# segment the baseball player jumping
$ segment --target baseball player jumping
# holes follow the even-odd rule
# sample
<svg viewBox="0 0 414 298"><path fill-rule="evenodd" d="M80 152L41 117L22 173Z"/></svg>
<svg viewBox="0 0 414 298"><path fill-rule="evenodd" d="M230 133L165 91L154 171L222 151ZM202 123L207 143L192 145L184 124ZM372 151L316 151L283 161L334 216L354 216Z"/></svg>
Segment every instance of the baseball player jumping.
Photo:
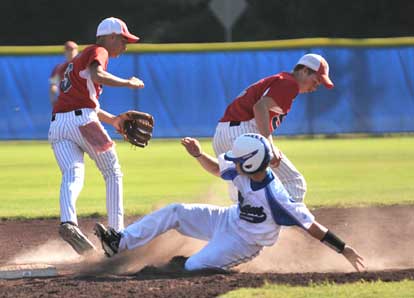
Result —
<svg viewBox="0 0 414 298"><path fill-rule="evenodd" d="M76 201L84 183L84 156L85 152L93 159L104 178L106 186L106 204L109 226L118 231L123 230L123 191L122 174L114 143L101 123L101 121L113 126L118 132L122 132L122 120L120 116L115 116L101 109L98 100L102 90L102 85L106 85L118 87L143 88L144 84L141 80L135 77L123 79L113 75L106 71L109 57L117 57L125 51L127 44L136 42L140 39L129 32L126 25L122 20L111 17L103 20L98 26L96 43L86 48L77 56L67 64L63 78L60 83L60 94L54 107L49 132L49 141L62 174L60 193L61 224L59 230L61 237L66 241L80 254L84 253L95 248L91 241L82 233L78 226L76 210Z"/></svg>
<svg viewBox="0 0 414 298"><path fill-rule="evenodd" d="M258 133L269 139L274 157L269 164L293 199L299 202L303 201L306 191L306 182L302 174L298 171L285 154L282 154L274 144L272 138L272 134L279 126L290 110L294 99L300 93L314 92L322 84L327 88L333 88L333 84L329 77L329 65L322 56L315 54L305 54L297 63L292 73L282 72L262 79L248 87L228 106L223 116L218 123L213 140L213 146L216 156L228 151L237 137L244 133ZM238 196L234 188L229 184L230 197L236 201Z"/></svg>
<svg viewBox="0 0 414 298"><path fill-rule="evenodd" d="M238 203L229 207L221 207L204 204L172 204L146 216L119 232L111 228L106 229L100 222L95 225L95 233L100 240L103 248L107 256L112 256L124 250L130 250L144 245L159 235L173 228L184 235L199 239L208 241L207 245L185 261L184 268L188 271L211 268L225 270L237 265L248 261L257 256L264 246L271 246L277 241L281 226L297 226L305 230L308 234L327 245L345 257L358 272L365 267L363 258L351 247L345 243L332 232L316 221L303 202L298 202L292 199L279 180L268 166L270 161L273 157L272 147L266 138L258 134L243 134L235 139L232 150L220 155L217 159L203 152L199 142L195 139L189 137L182 139L182 143L190 155L197 159L201 166L210 173L232 182L238 192Z"/></svg>

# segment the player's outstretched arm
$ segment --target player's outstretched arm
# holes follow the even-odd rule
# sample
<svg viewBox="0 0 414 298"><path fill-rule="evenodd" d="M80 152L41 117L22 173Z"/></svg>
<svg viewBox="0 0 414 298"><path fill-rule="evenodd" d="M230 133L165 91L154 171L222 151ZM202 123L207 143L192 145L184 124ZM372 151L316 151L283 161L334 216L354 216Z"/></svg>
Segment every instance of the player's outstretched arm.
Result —
<svg viewBox="0 0 414 298"><path fill-rule="evenodd" d="M344 256L349 262L357 271L361 271L365 268L364 259L355 249L346 244L338 237L321 224L315 221L309 228L307 231L312 236Z"/></svg>
<svg viewBox="0 0 414 298"><path fill-rule="evenodd" d="M97 112L99 120L107 124L114 126L118 133L122 133L122 128L121 121L122 119L118 116L116 116L102 109L99 109L98 114Z"/></svg>
<svg viewBox="0 0 414 298"><path fill-rule="evenodd" d="M90 74L91 78L95 83L105 85L116 87L120 87L139 88L144 88L144 82L139 79L135 77L132 77L128 79L123 79L111 74L103 69L101 65L97 62L93 62L89 67Z"/></svg>
<svg viewBox="0 0 414 298"><path fill-rule="evenodd" d="M220 176L219 164L218 163L217 159L203 152L200 144L198 140L193 138L187 137L186 137L181 140L181 144L185 147L188 153L192 156L197 159L197 160L204 169L210 173L216 176Z"/></svg>

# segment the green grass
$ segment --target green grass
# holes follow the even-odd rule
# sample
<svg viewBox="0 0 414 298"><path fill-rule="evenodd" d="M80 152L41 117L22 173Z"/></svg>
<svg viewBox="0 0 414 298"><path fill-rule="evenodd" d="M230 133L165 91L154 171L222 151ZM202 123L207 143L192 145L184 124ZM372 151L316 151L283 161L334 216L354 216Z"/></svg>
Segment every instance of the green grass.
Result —
<svg viewBox="0 0 414 298"><path fill-rule="evenodd" d="M325 139L294 141L281 141L282 150L287 154L289 158L304 175L308 183L308 192L306 201L309 205L318 206L334 205L339 206L355 206L379 204L397 204L414 202L414 186L412 182L414 178L414 137L391 137L385 138L341 139Z"/></svg>
<svg viewBox="0 0 414 298"><path fill-rule="evenodd" d="M337 139L283 139L276 141L279 147L305 176L308 184L308 193L306 199L308 206L359 206L377 204L406 204L414 202L414 137L392 137L387 138ZM190 158L177 140L153 140L147 149L134 149L124 142L118 142L117 148L124 176L124 205L127 214L144 214L171 202L205 202L223 205L229 204L226 194L226 185L219 179L203 171L194 159ZM59 215L59 198L60 172L54 158L52 150L47 142L0 142L0 218L25 217L55 217ZM79 215L105 214L105 186L102 177L90 159L85 155L86 165L85 186L78 200L77 207ZM205 139L202 143L207 152L212 153L211 143Z"/></svg>
<svg viewBox="0 0 414 298"><path fill-rule="evenodd" d="M301 297L306 298L363 298L407 298L414 297L414 281L409 281L405 280L400 282L384 282L380 281L376 282L361 282L341 285L333 284L323 284L321 285L313 284L307 287L268 284L260 288L254 289L246 288L232 291L221 296L223 298L248 298L252 297L263 298L297 298Z"/></svg>
<svg viewBox="0 0 414 298"><path fill-rule="evenodd" d="M146 149L134 149L129 145L123 142L118 142L117 149L124 175L124 204L127 214L143 214L171 202L191 202L195 200L211 186L215 184L222 188L220 180L201 170L197 165L196 161L185 154L184 150L177 140L172 141L155 141ZM0 217L54 217L59 215L59 191L61 175L50 146L47 142L0 142L0 164L2 170L0 174ZM103 178L92 161L85 155L86 167L85 184L77 203L78 215L105 214L105 186ZM210 144L205 144L206 149L210 149Z"/></svg>

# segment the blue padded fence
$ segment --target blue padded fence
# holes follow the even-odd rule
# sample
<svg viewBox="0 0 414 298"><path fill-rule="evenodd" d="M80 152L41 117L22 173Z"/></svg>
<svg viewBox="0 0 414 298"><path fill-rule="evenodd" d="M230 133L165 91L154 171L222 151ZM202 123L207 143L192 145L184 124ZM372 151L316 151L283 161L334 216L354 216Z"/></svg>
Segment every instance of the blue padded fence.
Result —
<svg viewBox="0 0 414 298"><path fill-rule="evenodd" d="M105 87L100 100L102 108L115 114L131 109L139 109L153 114L156 120L155 137L212 136L217 122L227 106L244 88L261 78L282 71L290 71L301 56L309 52L319 53L326 57L330 65L332 79L336 85L333 90L320 89L315 93L298 96L290 112L276 133L285 135L308 134L373 133L414 132L414 46L402 47L363 48L359 47L336 47L269 50L206 52L137 53L125 54L119 58L110 60L108 71L123 77L138 76L146 83L143 90ZM28 55L13 56L3 55L0 59L0 139L47 139L47 135L51 112L48 96L48 78L52 68L64 58L57 55L32 56ZM111 135L116 135L113 129L109 128Z"/></svg>

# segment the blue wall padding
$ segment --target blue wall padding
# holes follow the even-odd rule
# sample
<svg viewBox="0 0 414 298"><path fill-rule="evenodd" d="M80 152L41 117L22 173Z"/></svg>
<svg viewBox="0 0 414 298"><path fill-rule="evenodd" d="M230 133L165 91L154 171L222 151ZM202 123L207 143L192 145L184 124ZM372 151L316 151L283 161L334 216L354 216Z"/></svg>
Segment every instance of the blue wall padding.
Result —
<svg viewBox="0 0 414 298"><path fill-rule="evenodd" d="M156 120L155 137L212 136L218 119L222 116L227 105L246 87L261 78L282 71L290 71L301 56L309 52L319 53L326 57L330 65L331 77L335 84L334 90L327 90L322 87L315 93L298 96L290 112L276 133L287 135L304 134L377 133L414 132L414 47L360 48L334 48L330 47L287 50L260 51L206 52L125 54L119 58L110 60L108 71L123 77L137 76L145 82L145 88L141 90L105 87L100 100L102 108L115 114L131 109L139 109L153 114ZM51 113L48 95L48 78L53 67L64 58L59 56L7 56L0 56L0 139L46 139ZM116 135L113 128L107 128L112 136Z"/></svg>

